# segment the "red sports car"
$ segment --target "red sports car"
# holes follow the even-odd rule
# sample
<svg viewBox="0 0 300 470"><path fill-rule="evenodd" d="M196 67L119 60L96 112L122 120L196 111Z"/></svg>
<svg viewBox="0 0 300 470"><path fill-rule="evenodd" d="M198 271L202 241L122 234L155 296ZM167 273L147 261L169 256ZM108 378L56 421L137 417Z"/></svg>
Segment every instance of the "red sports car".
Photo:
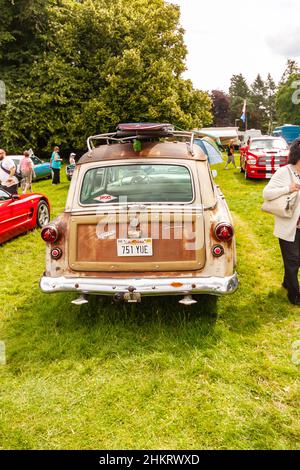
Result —
<svg viewBox="0 0 300 470"><path fill-rule="evenodd" d="M49 223L50 215L50 205L47 197L41 194L33 193L35 194L15 195L12 196L4 190L0 188L0 244L20 234L30 230L36 227L42 227Z"/></svg>
<svg viewBox="0 0 300 470"><path fill-rule="evenodd" d="M252 138L249 145L241 148L240 151L241 156L240 163L241 172L245 172L245 178L270 178L278 168L287 164L289 155L289 147L284 139L268 136L259 136L261 137Z"/></svg>

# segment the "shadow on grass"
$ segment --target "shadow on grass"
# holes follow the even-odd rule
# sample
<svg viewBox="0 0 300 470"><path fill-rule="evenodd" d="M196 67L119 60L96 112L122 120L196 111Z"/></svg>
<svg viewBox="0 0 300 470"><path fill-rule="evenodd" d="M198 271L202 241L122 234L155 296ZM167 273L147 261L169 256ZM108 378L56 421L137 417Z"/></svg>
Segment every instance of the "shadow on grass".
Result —
<svg viewBox="0 0 300 470"><path fill-rule="evenodd" d="M243 335L252 335L264 325L270 323L274 324L285 319L292 313L297 311L297 307L292 306L287 299L286 291L282 288L280 288L275 291L270 291L266 293L253 294L253 292L243 292L242 288L236 295L236 301L232 303L232 298L225 298L220 301L219 310L219 320L225 323L230 330Z"/></svg>
<svg viewBox="0 0 300 470"><path fill-rule="evenodd" d="M218 341L220 333L215 329L217 314L217 299L205 296L191 309L181 306L176 298L147 298L140 304L115 304L108 298L93 297L92 301L82 308L74 306L69 302L75 297L71 294L48 295L37 293L24 306L18 309L18 315L11 319L7 327L7 343L8 361L15 373L19 373L23 367L38 363L43 365L58 360L78 361L88 358L95 358L101 361L114 357L131 358L135 356L147 356L157 352L174 356L187 356L194 348L210 350Z"/></svg>

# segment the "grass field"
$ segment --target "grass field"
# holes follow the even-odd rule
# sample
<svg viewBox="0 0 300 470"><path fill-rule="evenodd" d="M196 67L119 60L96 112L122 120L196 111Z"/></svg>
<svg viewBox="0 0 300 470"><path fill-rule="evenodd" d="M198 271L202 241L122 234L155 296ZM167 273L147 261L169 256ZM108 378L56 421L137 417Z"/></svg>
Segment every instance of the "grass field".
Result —
<svg viewBox="0 0 300 470"><path fill-rule="evenodd" d="M94 312L84 312L69 302L75 297L71 294L46 295L40 292L38 282L44 268L45 246L37 230L10 242L0 248L1 275L0 282L0 339L6 344L7 364L0 366L0 449L300 449L300 419L299 366L292 361L292 344L300 338L300 310L288 303L281 284L283 271L277 240L272 236L273 218L260 212L261 194L265 181L246 181L238 170L223 171L223 165L217 165L218 175L217 180L225 194L235 220L238 254L239 289L234 295L219 299L216 307L206 304L201 315L180 310L178 303L146 300L139 306L122 306L101 302ZM53 205L52 216L63 210L69 183L64 180L60 187L54 187L47 181L36 183L33 188L48 195Z"/></svg>

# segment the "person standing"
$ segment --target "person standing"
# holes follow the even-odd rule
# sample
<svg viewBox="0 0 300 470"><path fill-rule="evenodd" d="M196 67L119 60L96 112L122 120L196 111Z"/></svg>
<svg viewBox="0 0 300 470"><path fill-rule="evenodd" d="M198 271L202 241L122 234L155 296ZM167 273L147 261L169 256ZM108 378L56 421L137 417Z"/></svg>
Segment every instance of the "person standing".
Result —
<svg viewBox="0 0 300 470"><path fill-rule="evenodd" d="M76 163L76 159L75 161L76 154L74 153L70 153L69 160L69 164L71 165L75 165Z"/></svg>
<svg viewBox="0 0 300 470"><path fill-rule="evenodd" d="M58 146L55 146L52 153L50 162L52 171L52 184L55 185L60 183L60 172L62 159L60 158L59 151L60 150Z"/></svg>
<svg viewBox="0 0 300 470"><path fill-rule="evenodd" d="M300 307L300 298L298 277L298 273L300 265L300 194L298 193L293 214L291 218L286 218L275 216L275 222L274 235L278 238L284 266L284 277L282 285L288 292L288 298L291 303ZM263 194L264 199L268 201L274 200L283 195L295 192L299 192L300 188L300 137L291 145L288 165L278 169L264 189Z"/></svg>
<svg viewBox="0 0 300 470"><path fill-rule="evenodd" d="M230 142L230 145L228 146L227 157L228 155L227 162L224 169L227 170L230 163L233 163L234 167L237 168L235 162L234 153L235 151L233 142Z"/></svg>
<svg viewBox="0 0 300 470"><path fill-rule="evenodd" d="M23 195L24 193L25 195L28 189L30 193L34 192L32 190L32 180L34 176L35 178L34 168L32 160L31 160L29 151L25 151L23 155L25 155L24 156L20 163L20 169L22 177L21 186Z"/></svg>
<svg viewBox="0 0 300 470"><path fill-rule="evenodd" d="M16 167L12 159L7 156L5 150L0 149L0 176L1 188L10 193L11 195L18 194L18 183L19 183L18 179L14 176L16 171Z"/></svg>

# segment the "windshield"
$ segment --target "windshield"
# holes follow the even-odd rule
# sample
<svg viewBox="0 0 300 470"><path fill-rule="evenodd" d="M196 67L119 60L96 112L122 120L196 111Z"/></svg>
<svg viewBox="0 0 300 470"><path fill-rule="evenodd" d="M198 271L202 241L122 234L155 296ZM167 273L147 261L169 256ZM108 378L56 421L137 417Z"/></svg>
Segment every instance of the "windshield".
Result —
<svg viewBox="0 0 300 470"><path fill-rule="evenodd" d="M0 189L0 201L4 201L10 199L11 197L8 193Z"/></svg>
<svg viewBox="0 0 300 470"><path fill-rule="evenodd" d="M40 159L39 158L35 156L32 156L30 157L34 165L38 165L42 163Z"/></svg>
<svg viewBox="0 0 300 470"><path fill-rule="evenodd" d="M279 138L275 139L269 139L255 140L251 142L250 146L250 150L256 150L260 149L265 150L275 149L288 150L288 148L287 143L282 139Z"/></svg>
<svg viewBox="0 0 300 470"><path fill-rule="evenodd" d="M86 172L81 189L80 200L81 204L97 204L123 202L192 202L193 198L193 186L190 171L186 167L177 165L165 164L135 164L131 165L125 165L94 168Z"/></svg>

